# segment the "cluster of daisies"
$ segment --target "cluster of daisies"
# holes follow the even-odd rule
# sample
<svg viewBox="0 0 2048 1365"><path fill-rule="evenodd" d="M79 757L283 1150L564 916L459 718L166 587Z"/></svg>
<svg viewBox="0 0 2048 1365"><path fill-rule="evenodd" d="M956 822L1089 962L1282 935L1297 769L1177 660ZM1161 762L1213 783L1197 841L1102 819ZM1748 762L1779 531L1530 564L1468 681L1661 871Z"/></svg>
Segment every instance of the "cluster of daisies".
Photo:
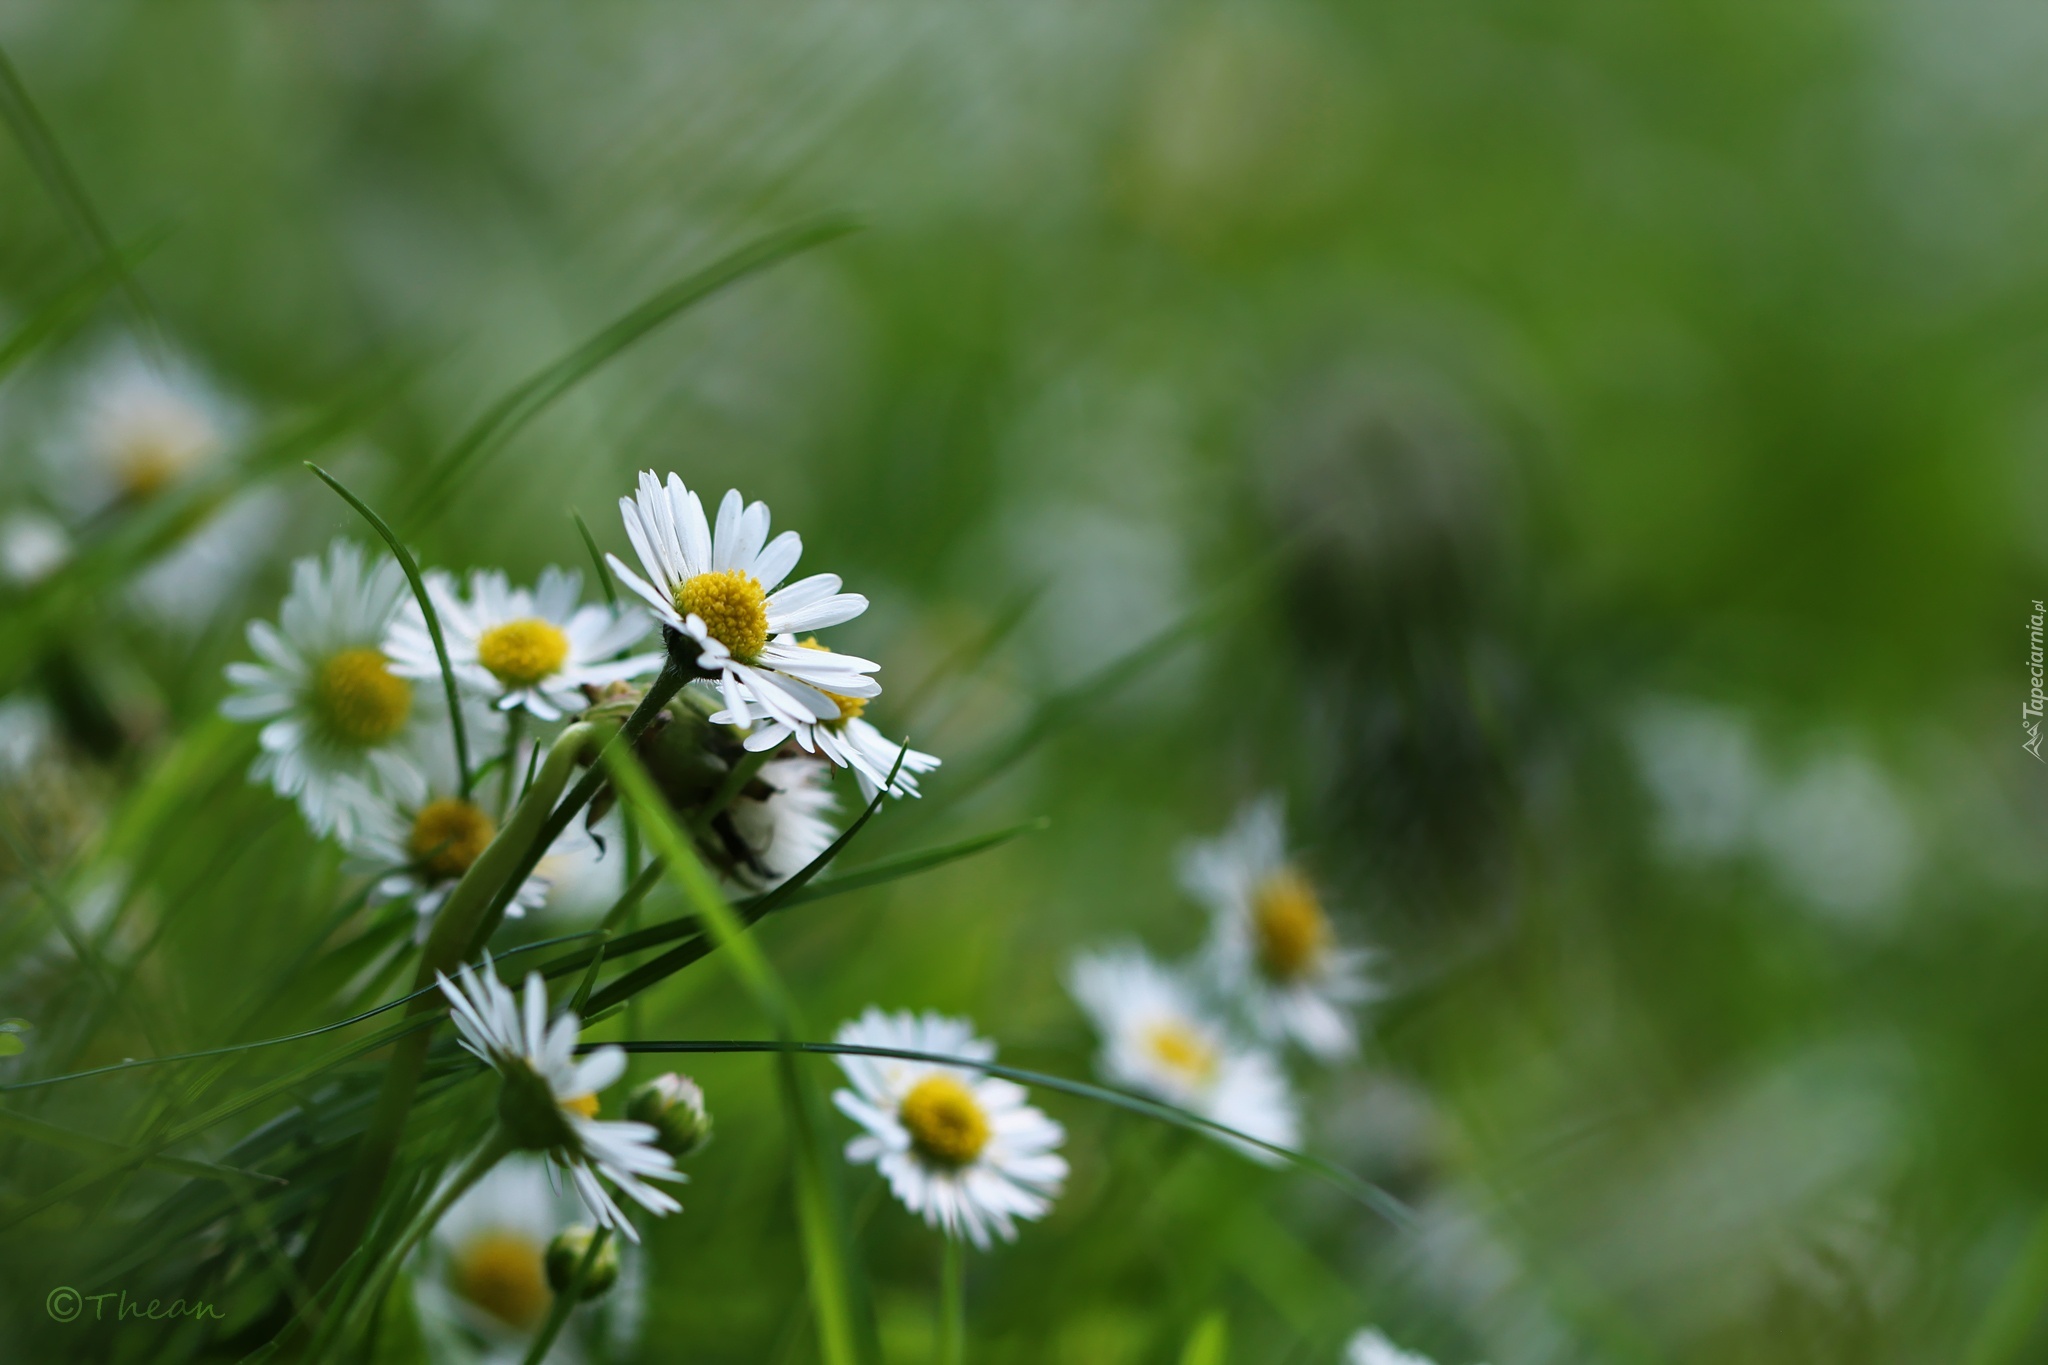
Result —
<svg viewBox="0 0 2048 1365"><path fill-rule="evenodd" d="M694 679L666 714L725 771L749 755L763 756L756 774L725 811L705 852L738 882L770 886L806 866L832 843L830 765L851 770L865 794L917 795L919 778L940 760L890 741L862 713L880 690L875 662L830 650L810 633L856 618L868 604L829 573L788 581L802 551L796 532L771 536L768 507L729 491L712 522L697 495L672 473L664 484L650 471L620 509L641 573L611 555L610 568L646 609L586 599L580 574L550 567L528 588L494 570L424 575L432 622L395 562L344 539L297 563L276 621L252 621L247 639L257 659L230 665L225 715L262 725L253 776L296 802L309 826L384 872L378 887L431 915L504 824L548 728L630 699L675 656L685 658ZM545 900L550 868L544 860L508 907L514 915ZM563 859L579 851L573 839L548 853ZM452 677L462 740L447 698Z"/></svg>
<svg viewBox="0 0 2048 1365"><path fill-rule="evenodd" d="M1183 886L1211 915L1207 945L1188 963L1165 965L1132 942L1080 955L1067 973L1069 990L1094 1023L1102 1040L1098 1066L1105 1079L1192 1112L1247 1140L1234 1144L1259 1159L1278 1160L1270 1148L1298 1145L1300 1116L1281 1055L1289 1046L1326 1065L1349 1057L1357 1050L1356 1009L1376 994L1367 972L1372 954L1340 941L1312 881L1288 855L1281 803L1270 796L1250 804L1222 837L1190 846L1180 861Z"/></svg>

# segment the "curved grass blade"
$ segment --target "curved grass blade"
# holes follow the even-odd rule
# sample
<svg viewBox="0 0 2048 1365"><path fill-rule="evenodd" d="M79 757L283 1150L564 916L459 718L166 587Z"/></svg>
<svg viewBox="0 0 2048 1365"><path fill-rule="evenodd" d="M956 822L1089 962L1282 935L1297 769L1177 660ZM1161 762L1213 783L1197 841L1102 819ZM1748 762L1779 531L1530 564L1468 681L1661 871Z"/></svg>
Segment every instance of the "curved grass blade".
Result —
<svg viewBox="0 0 2048 1365"><path fill-rule="evenodd" d="M473 777L469 760L466 733L456 683L438 616L416 561L384 520L372 509L329 473L317 465L307 462L306 467L353 507L384 539L402 568L423 613L435 650L442 677L460 780L460 794L466 801L471 795Z"/></svg>
<svg viewBox="0 0 2048 1365"><path fill-rule="evenodd" d="M121 273L104 262L96 262L60 288L57 293L28 316L0 346L0 378L7 374L47 341L61 338L83 321L105 292L120 283ZM118 253L121 266L131 270L171 236L169 229L159 229Z"/></svg>
<svg viewBox="0 0 2048 1365"><path fill-rule="evenodd" d="M576 527L589 555L596 572L597 579L609 608L617 609L618 604L617 590L610 572L592 533L577 509L570 507L568 512Z"/></svg>
<svg viewBox="0 0 2048 1365"><path fill-rule="evenodd" d="M123 263L121 255L80 180L33 101L6 51L0 48L0 118L4 118L51 197L120 285L140 324L154 336L158 322L147 295Z"/></svg>
<svg viewBox="0 0 2048 1365"><path fill-rule="evenodd" d="M979 1060L911 1050L850 1044L767 1040L712 1041L656 1040L578 1045L581 1052L600 1046L616 1046L630 1053L753 1053L791 1051L827 1055L871 1056L916 1061L974 1070L988 1075L1110 1105L1268 1153L1335 1185L1403 1231L1415 1228L1415 1213L1394 1195L1327 1160L1260 1139L1181 1108L1129 1092L1036 1071Z"/></svg>
<svg viewBox="0 0 2048 1365"><path fill-rule="evenodd" d="M838 1170L827 1149L820 1101L795 1062L794 1052L785 1050L777 1067L778 1087L791 1131L791 1157L799 1214L799 1228L821 1351L828 1365L851 1365L877 1356L866 1296L859 1287L844 1206L836 1181ZM796 1002L723 894L633 753L626 748L607 749L605 759L624 810L639 822L654 854L660 858L742 983L785 1041L802 1030ZM857 1321L868 1329L857 1334Z"/></svg>
<svg viewBox="0 0 2048 1365"><path fill-rule="evenodd" d="M431 521L462 479L583 378L670 318L729 284L794 255L855 231L859 224L846 217L828 217L774 231L735 250L701 270L666 287L604 328L589 340L521 382L484 413L427 474L424 484L407 510L406 520L415 526Z"/></svg>

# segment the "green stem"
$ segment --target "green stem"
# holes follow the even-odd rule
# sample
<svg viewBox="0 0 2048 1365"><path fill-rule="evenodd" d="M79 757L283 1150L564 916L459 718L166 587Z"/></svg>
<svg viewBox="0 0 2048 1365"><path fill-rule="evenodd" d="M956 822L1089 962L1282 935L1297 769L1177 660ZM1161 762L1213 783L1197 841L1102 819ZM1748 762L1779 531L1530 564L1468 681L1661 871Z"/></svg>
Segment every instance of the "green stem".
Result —
<svg viewBox="0 0 2048 1365"><path fill-rule="evenodd" d="M943 1241L940 1294L940 1346L938 1358L940 1365L964 1365L965 1355L964 1250L960 1242L952 1236L944 1236Z"/></svg>
<svg viewBox="0 0 2048 1365"><path fill-rule="evenodd" d="M555 1297L548 1319L532 1342L524 1359L524 1365L540 1365L562 1330L575 1306L581 1301L583 1285L610 1235L611 1229L603 1226L597 1228L575 1270L569 1285Z"/></svg>
<svg viewBox="0 0 2048 1365"><path fill-rule="evenodd" d="M523 879L525 872L516 869L576 763L587 752L597 731L588 724L570 726L556 739L538 776L511 817L451 893L436 916L415 975L413 990L419 992L408 1007L408 1017L440 1010L442 1004L430 990L438 974L450 972L465 958L487 908L487 898L507 875ZM324 1286L365 1230L387 1177L411 1107L431 1041L431 1028L402 1037L393 1047L384 1084L347 1176L318 1226L308 1255L306 1279L317 1288Z"/></svg>
<svg viewBox="0 0 2048 1365"><path fill-rule="evenodd" d="M404 1231L395 1245L385 1253L366 1289L355 1298L353 1309L339 1304L317 1338L310 1358L318 1359L322 1349L360 1313L369 1311L381 1301L409 1254L455 1202L514 1149L501 1128L495 1128L489 1138L480 1146L454 1178L447 1183Z"/></svg>
<svg viewBox="0 0 2048 1365"><path fill-rule="evenodd" d="M523 709L514 709L509 715L501 771L499 775L499 796L496 813L501 816L512 808L512 799L516 790L514 769L522 733Z"/></svg>

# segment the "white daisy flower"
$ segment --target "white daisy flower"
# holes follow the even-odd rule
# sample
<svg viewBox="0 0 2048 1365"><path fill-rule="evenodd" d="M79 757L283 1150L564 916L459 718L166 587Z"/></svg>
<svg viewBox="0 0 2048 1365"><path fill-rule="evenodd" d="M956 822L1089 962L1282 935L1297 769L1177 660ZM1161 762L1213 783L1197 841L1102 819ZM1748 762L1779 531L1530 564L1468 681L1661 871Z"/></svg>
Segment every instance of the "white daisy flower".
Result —
<svg viewBox="0 0 2048 1365"><path fill-rule="evenodd" d="M776 719L760 703L751 703L743 714L724 709L711 717L712 722L750 730L743 747L756 752L769 750L792 738L806 751L820 753L840 767L853 769L865 801L871 801L895 771L896 779L888 788L893 796L919 796L917 775L937 769L942 762L937 757L896 744L862 716L868 699L829 692L825 694L840 708L838 718L793 726ZM812 638L796 643L793 637L782 637L801 648L830 654L829 650Z"/></svg>
<svg viewBox="0 0 2048 1365"><path fill-rule="evenodd" d="M430 1273L415 1280L418 1297L435 1315L450 1314L493 1341L509 1333L524 1334L539 1326L553 1304L543 1264L547 1246L556 1233L576 1220L581 1206L555 1188L542 1159L517 1154L501 1161L450 1206L437 1224L426 1257Z"/></svg>
<svg viewBox="0 0 2048 1365"><path fill-rule="evenodd" d="M732 714L746 715L748 702L758 702L771 717L792 727L837 718L840 709L827 693L863 698L879 695L880 685L870 676L880 665L853 656L800 648L792 634L846 622L866 610L866 597L840 592L840 577L822 573L779 587L801 557L801 538L788 530L769 541L770 514L764 502L746 504L737 490L729 491L720 506L715 535L695 494L672 472L665 487L651 470L641 473L638 496L619 501L625 529L648 576L643 579L610 554L606 560L620 580L647 603L657 621L692 636L702 648L699 665L715 675Z"/></svg>
<svg viewBox="0 0 2048 1365"><path fill-rule="evenodd" d="M256 620L248 626L248 641L262 661L229 664L226 676L239 689L222 702L221 712L233 719L265 722L251 780L268 781L280 795L295 799L314 832L352 838L361 832L365 815L387 798L416 805L427 798L427 783L414 758L429 743L450 743L439 689L395 674L381 643L407 589L400 567L388 559L368 565L358 544L337 539L324 556L297 560L277 624Z"/></svg>
<svg viewBox="0 0 2048 1365"><path fill-rule="evenodd" d="M193 366L177 356L152 356L130 340L109 345L79 373L73 385L65 422L43 449L55 496L83 516L118 500L141 501L221 460L237 441L244 419L239 407L228 400Z"/></svg>
<svg viewBox="0 0 2048 1365"><path fill-rule="evenodd" d="M727 808L731 824L746 847L748 859L741 869L743 881L764 886L778 885L797 873L826 850L839 833L823 816L837 807L829 785L827 769L811 758L772 759L761 767L756 779L770 790L762 798L742 792Z"/></svg>
<svg viewBox="0 0 2048 1365"><path fill-rule="evenodd" d="M594 1219L637 1243L638 1234L598 1178L607 1179L656 1216L680 1210L681 1204L647 1180L684 1181L672 1158L653 1143L658 1133L646 1123L597 1120L597 1092L617 1081L626 1071L626 1055L616 1047L597 1048L579 1061L575 1054L581 1023L573 1012L563 1011L548 1025L546 985L537 971L525 979L523 1006L498 979L487 953L481 971L465 966L459 974L460 989L443 974L436 974L465 1047L498 1071L506 1087L499 1103L500 1121L515 1144L525 1150L542 1151L567 1175Z"/></svg>
<svg viewBox="0 0 2048 1365"><path fill-rule="evenodd" d="M70 560L72 551L70 538L56 520L31 510L17 510L0 519L0 579L16 587L27 588L43 580Z"/></svg>
<svg viewBox="0 0 2048 1365"><path fill-rule="evenodd" d="M1028 1092L1021 1086L965 1068L897 1058L848 1055L837 1058L854 1089L834 1092L834 1103L867 1131L846 1145L849 1161L875 1164L903 1204L929 1224L986 1250L992 1232L1006 1241L1016 1240L1015 1220L1042 1218L1063 1184L1069 1166L1055 1151L1064 1140L1063 1128L1026 1102ZM917 1051L986 1062L995 1058L995 1044L975 1036L970 1022L929 1012L887 1014L872 1006L858 1019L842 1025L835 1038L839 1043Z"/></svg>
<svg viewBox="0 0 2048 1365"><path fill-rule="evenodd" d="M428 783L423 800L384 800L365 814L358 829L340 842L366 864L389 870L379 881L375 891L381 900L411 899L420 917L419 933L423 940L431 920L465 873L490 844L506 815L493 799L500 788L496 773L479 782L464 799L448 738L439 734L413 759ZM588 835L577 822L562 834L516 891L505 913L516 918L545 904L556 876L593 847ZM492 714L480 714L465 707L472 743L495 748Z"/></svg>
<svg viewBox="0 0 2048 1365"><path fill-rule="evenodd" d="M1068 990L1091 1016L1103 1040L1097 1067L1106 1078L1264 1142L1292 1149L1297 1143L1300 1128L1294 1099L1284 1072L1268 1052L1238 1045L1218 1022L1201 1009L1192 986L1133 945L1078 957L1068 975ZM1232 1142L1252 1157L1273 1164L1280 1159L1262 1148Z"/></svg>
<svg viewBox="0 0 2048 1365"><path fill-rule="evenodd" d="M1207 962L1230 998L1241 1003L1256 1033L1266 1041L1292 1040L1326 1063L1350 1055L1358 1046L1352 1010L1375 995L1365 971L1372 954L1338 944L1312 883L1286 856L1282 808L1277 798L1267 797L1248 805L1228 832L1216 840L1190 845L1181 858L1181 880L1188 891L1210 908L1214 919Z"/></svg>
<svg viewBox="0 0 2048 1365"><path fill-rule="evenodd" d="M521 707L542 721L553 721L588 704L580 686L600 686L657 672L665 659L661 652L614 658L648 634L644 617L580 601L581 574L550 567L543 570L534 589L510 587L505 573L493 569L471 573L468 598L461 597L451 576L439 573L428 576L428 587L439 615L452 668L460 681L504 710ZM384 644L395 672L410 678L439 678L440 666L424 616L415 600L403 607Z"/></svg>
<svg viewBox="0 0 2048 1365"><path fill-rule="evenodd" d="M1399 1349L1384 1334L1374 1329L1362 1329L1351 1338L1346 1347L1344 1365L1435 1365L1427 1356Z"/></svg>

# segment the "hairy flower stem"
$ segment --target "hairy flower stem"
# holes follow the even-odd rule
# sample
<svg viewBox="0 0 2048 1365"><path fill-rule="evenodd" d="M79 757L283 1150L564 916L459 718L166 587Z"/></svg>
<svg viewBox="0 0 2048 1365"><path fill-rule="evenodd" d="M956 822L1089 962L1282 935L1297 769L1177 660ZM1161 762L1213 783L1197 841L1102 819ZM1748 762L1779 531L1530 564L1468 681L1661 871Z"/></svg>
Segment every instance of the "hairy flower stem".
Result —
<svg viewBox="0 0 2048 1365"><path fill-rule="evenodd" d="M509 820L451 893L436 916L415 977L415 993L433 985L436 974L451 971L489 940L518 886L605 781L605 766L596 762L558 806L557 801L575 764L592 759L597 726L583 723L562 731ZM433 1031L425 1027L395 1042L383 1086L347 1176L324 1211L307 1253L304 1279L316 1292L325 1285L364 1234L387 1179L423 1070ZM672 648L669 663L610 743L632 743L696 670L687 660L678 660ZM412 1016L440 1010L442 1003L430 993L417 996L407 1010Z"/></svg>

